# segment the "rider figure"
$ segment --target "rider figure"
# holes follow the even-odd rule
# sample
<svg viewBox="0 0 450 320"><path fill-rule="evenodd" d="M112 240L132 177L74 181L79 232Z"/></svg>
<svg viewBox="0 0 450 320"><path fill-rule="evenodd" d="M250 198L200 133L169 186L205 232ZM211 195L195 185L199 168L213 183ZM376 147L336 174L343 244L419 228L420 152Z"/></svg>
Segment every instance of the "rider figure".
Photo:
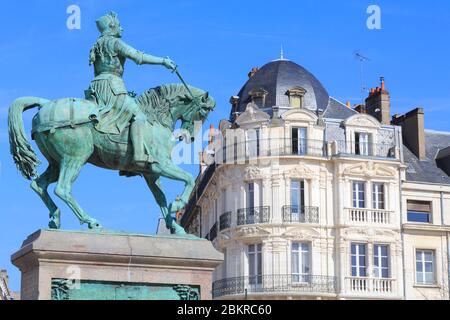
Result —
<svg viewBox="0 0 450 320"><path fill-rule="evenodd" d="M168 58L157 57L138 51L120 40L123 30L115 12L110 12L96 21L97 27L101 34L90 52L90 65L94 65L95 76L86 92L86 98L94 101L100 106L100 123L95 127L102 132L112 134L119 134L131 123L130 133L134 151L133 160L137 165L145 165L151 160L146 152L146 148L143 140L147 118L138 105L134 97L130 96L122 79L125 61L129 58L139 65L144 64L157 64L162 65L171 70L176 70L176 64Z"/></svg>

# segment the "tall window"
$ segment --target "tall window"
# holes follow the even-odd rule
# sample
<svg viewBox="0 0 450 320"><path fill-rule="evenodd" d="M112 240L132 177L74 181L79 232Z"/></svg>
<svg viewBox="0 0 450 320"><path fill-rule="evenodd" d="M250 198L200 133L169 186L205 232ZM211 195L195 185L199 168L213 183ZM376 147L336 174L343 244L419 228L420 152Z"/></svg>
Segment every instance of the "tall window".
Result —
<svg viewBox="0 0 450 320"><path fill-rule="evenodd" d="M369 140L370 136L368 133L356 132L355 135L355 154L358 155L368 156L369 154Z"/></svg>
<svg viewBox="0 0 450 320"><path fill-rule="evenodd" d="M416 284L431 285L435 284L436 277L435 276L435 252L432 250L416 250Z"/></svg>
<svg viewBox="0 0 450 320"><path fill-rule="evenodd" d="M378 278L388 278L390 277L389 254L389 246L385 245L374 245L374 269L375 277Z"/></svg>
<svg viewBox="0 0 450 320"><path fill-rule="evenodd" d="M356 208L365 208L365 182L355 182L357 181L353 182L353 207Z"/></svg>
<svg viewBox="0 0 450 320"><path fill-rule="evenodd" d="M253 183L248 183L247 188L247 207L249 208L253 208L255 205L255 184Z"/></svg>
<svg viewBox="0 0 450 320"><path fill-rule="evenodd" d="M372 186L372 195L373 209L379 209L384 210L385 208L385 188L384 184L380 183L373 183Z"/></svg>
<svg viewBox="0 0 450 320"><path fill-rule="evenodd" d="M418 201L412 200L407 200L407 216L408 222L431 223L431 202Z"/></svg>
<svg viewBox="0 0 450 320"><path fill-rule="evenodd" d="M292 282L309 282L309 278L311 271L311 258L310 243L292 243L292 249L291 253L292 261Z"/></svg>
<svg viewBox="0 0 450 320"><path fill-rule="evenodd" d="M291 180L291 186L290 190L291 194L291 214L292 214L291 218L296 221L300 221L298 219L304 219L305 210L304 212L305 196L305 184L303 180Z"/></svg>
<svg viewBox="0 0 450 320"><path fill-rule="evenodd" d="M248 246L249 279L249 283L252 284L261 284L262 282L262 244L254 244Z"/></svg>
<svg viewBox="0 0 450 320"><path fill-rule="evenodd" d="M306 155L307 153L307 128L302 127L304 128L292 128L292 153L295 155Z"/></svg>
<svg viewBox="0 0 450 320"><path fill-rule="evenodd" d="M351 272L353 277L366 277L367 273L366 272L366 265L367 267L366 260L366 245L364 244L352 243L351 246Z"/></svg>
<svg viewBox="0 0 450 320"><path fill-rule="evenodd" d="M246 131L247 137L247 153L250 158L254 158L260 156L260 130L261 129L258 128L254 129L250 129Z"/></svg>

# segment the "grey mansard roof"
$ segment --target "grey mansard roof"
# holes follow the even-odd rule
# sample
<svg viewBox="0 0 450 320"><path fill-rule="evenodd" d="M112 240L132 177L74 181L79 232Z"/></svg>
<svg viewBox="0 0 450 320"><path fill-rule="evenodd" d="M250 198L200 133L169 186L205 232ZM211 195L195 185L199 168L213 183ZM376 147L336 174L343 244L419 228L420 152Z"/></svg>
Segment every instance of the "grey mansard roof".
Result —
<svg viewBox="0 0 450 320"><path fill-rule="evenodd" d="M320 82L311 73L301 66L289 60L277 60L269 63L260 68L246 83L242 88L238 94L239 98L238 106L235 111L240 113L244 112L247 105L251 100L249 93L253 90L265 89L268 93L265 102L265 107L270 108L274 106L285 107L289 106L289 99L285 92L295 87L300 87L305 89L304 102L305 107L311 110L324 109L328 106L329 96L326 90Z"/></svg>
<svg viewBox="0 0 450 320"><path fill-rule="evenodd" d="M358 113L354 110L346 106L346 105L331 97L330 97L328 105L324 112L323 118L336 119L338 119L343 120L348 118Z"/></svg>
<svg viewBox="0 0 450 320"><path fill-rule="evenodd" d="M405 146L403 146L404 158L405 163L408 167L406 170L406 180L413 182L420 182L440 184L446 184L450 185L450 177L436 165L436 157L439 151L440 150L450 146L450 132L440 132L429 130L425 130L426 159L421 161Z"/></svg>

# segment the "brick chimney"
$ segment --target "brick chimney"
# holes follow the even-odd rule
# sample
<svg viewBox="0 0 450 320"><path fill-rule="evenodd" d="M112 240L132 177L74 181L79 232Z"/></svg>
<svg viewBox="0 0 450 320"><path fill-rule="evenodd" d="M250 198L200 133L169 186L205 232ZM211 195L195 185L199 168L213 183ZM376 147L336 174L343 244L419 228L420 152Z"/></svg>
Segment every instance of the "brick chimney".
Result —
<svg viewBox="0 0 450 320"><path fill-rule="evenodd" d="M389 125L391 120L390 111L390 97L389 93L385 88L385 81L384 77L380 77L380 87L372 88L369 95L365 101L366 109L367 113L373 116L378 119L381 123L385 125Z"/></svg>
<svg viewBox="0 0 450 320"><path fill-rule="evenodd" d="M395 115L392 119L392 124L401 126L402 130L403 142L420 160L424 160L426 158L425 145L424 115L423 108L417 108L409 112L404 115Z"/></svg>
<svg viewBox="0 0 450 320"><path fill-rule="evenodd" d="M363 104L359 104L355 106L354 109L355 111L359 113L364 114L366 113L365 105Z"/></svg>

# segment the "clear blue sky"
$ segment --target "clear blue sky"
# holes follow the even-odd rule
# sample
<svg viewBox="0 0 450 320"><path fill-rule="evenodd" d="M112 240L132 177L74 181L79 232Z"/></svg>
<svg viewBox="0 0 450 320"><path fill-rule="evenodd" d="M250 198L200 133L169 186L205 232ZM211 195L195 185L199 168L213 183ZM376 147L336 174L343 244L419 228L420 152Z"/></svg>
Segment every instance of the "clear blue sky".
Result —
<svg viewBox="0 0 450 320"><path fill-rule="evenodd" d="M352 54L358 49L372 60L365 65L365 80L368 86L376 86L380 75L385 75L387 87L391 94L393 113L402 113L420 105L425 108L426 128L449 131L450 113L450 2L446 0L432 1L367 1L363 0L343 1L233 1L157 1L29 0L25 1L3 1L0 13L0 163L0 268L7 268L10 274L12 290L20 290L20 273L10 262L10 255L18 249L27 235L47 225L47 210L36 195L29 189L29 182L18 174L9 155L6 120L9 105L17 97L31 95L52 99L71 96L82 97L92 77L92 71L88 64L88 53L97 36L94 20L111 9L118 13L125 31L124 40L139 49L155 55L168 55L179 64L181 72L189 83L200 88L208 89L218 102L217 109L209 118L207 126L229 116L229 97L237 93L246 80L248 71L254 66L260 66L279 57L280 45L284 45L285 57L305 66L322 82L332 96L342 101L358 102L360 98L359 64ZM100 220L110 229L154 234L159 211L143 180L138 178L127 179L118 176L117 172L102 170L86 165L74 187L74 194L86 211ZM162 83L174 82L177 78L159 66L138 66L128 62L125 78L129 90L139 92ZM366 10L369 4L378 4L382 11L382 30L369 30L366 26ZM67 30L66 25L66 7L75 3L81 7L81 30ZM64 229L80 229L77 220L65 205L57 201L63 211L62 221ZM181 184L164 181L169 196L173 198L182 188ZM196 176L198 169L196 165L184 166ZM29 129L33 111L25 115L26 124Z"/></svg>

